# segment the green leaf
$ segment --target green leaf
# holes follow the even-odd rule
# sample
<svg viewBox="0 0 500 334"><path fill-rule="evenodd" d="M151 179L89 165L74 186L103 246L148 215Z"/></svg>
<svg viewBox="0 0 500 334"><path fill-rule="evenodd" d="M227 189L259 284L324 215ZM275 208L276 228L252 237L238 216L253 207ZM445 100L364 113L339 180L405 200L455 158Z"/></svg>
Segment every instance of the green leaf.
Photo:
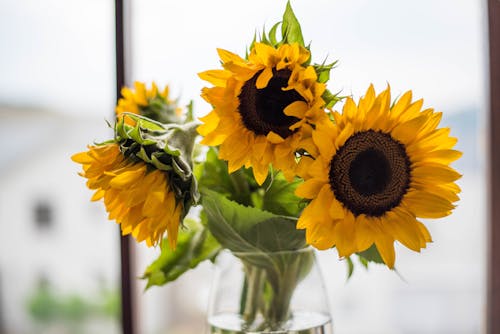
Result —
<svg viewBox="0 0 500 334"><path fill-rule="evenodd" d="M217 150L211 147L207 150L205 161L201 164L196 165L195 172L196 177L199 181L199 185L200 189L206 188L207 189L211 189L226 196L230 196L233 190L228 171L227 163L221 159L218 159Z"/></svg>
<svg viewBox="0 0 500 334"><path fill-rule="evenodd" d="M208 227L214 236L223 247L235 252L267 252L300 249L305 246L305 236L303 230L298 230L294 227L296 222L294 218L277 215L254 207L246 207L228 199L221 194L208 190L203 190L202 203L208 219Z"/></svg>
<svg viewBox="0 0 500 334"><path fill-rule="evenodd" d="M197 165L195 169L195 174L199 182L199 188L214 191L237 203L271 212L277 215L290 216L297 217L302 209L301 205L301 199L294 195L295 190L299 183L299 180L288 182L281 173L271 173L264 184L260 186L256 183L251 169L242 168L228 175L227 163L218 158L216 149L210 148L207 153L205 161L201 164Z"/></svg>
<svg viewBox="0 0 500 334"><path fill-rule="evenodd" d="M207 225L209 229L222 246L236 252L256 252L260 250L257 247L242 236L247 232L252 226L275 216L271 213L260 210L253 207L248 207L241 205L236 202L229 200L221 194L211 190L203 189L202 194L202 204L207 215L208 221Z"/></svg>
<svg viewBox="0 0 500 334"><path fill-rule="evenodd" d="M207 189L212 190L224 195L224 196L241 204L248 205L252 205L252 192L257 190L258 188L250 169L241 169L229 174L227 164L227 162L219 158L216 149L210 148L206 155L206 160L201 164L196 167L196 176L199 181L199 185L200 189Z"/></svg>
<svg viewBox="0 0 500 334"><path fill-rule="evenodd" d="M296 221L294 220L277 216L277 217L262 221L259 223L251 227L243 236L261 250L268 252L277 252L298 249L302 248L306 246L305 239L305 230L296 230Z"/></svg>
<svg viewBox="0 0 500 334"><path fill-rule="evenodd" d="M203 225L193 220L186 219L185 223L187 230L181 232L178 237L177 246L175 250L170 249L167 242L163 242L161 248L161 253L157 259L148 266L142 278L147 280L147 284L146 289L154 285L161 286L176 279L190 269L194 268L200 263L206 260L213 260L217 255L221 249L220 245Z"/></svg>
<svg viewBox="0 0 500 334"><path fill-rule="evenodd" d="M304 47L305 45L301 29L300 24L293 11L289 1L288 0L286 7L283 17L282 26L282 32L283 42L291 44L295 42Z"/></svg>
<svg viewBox="0 0 500 334"><path fill-rule="evenodd" d="M275 177L269 189L264 193L263 200L263 209L274 213L280 215L292 216L297 217L303 208L299 205L302 199L295 195L295 190L301 182L301 181L297 179L289 183L280 172Z"/></svg>

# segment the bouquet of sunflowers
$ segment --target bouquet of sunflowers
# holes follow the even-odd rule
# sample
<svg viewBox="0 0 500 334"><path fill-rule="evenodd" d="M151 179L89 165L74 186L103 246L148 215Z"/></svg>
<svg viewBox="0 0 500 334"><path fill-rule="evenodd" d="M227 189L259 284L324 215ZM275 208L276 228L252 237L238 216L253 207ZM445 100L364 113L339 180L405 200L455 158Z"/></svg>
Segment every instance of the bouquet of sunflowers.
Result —
<svg viewBox="0 0 500 334"><path fill-rule="evenodd" d="M462 155L453 148L457 140L450 136L450 129L438 127L442 114L430 108L423 109L423 100L414 101L410 90L393 101L389 86L378 94L371 85L357 103L351 96L343 97L328 90L327 86L334 63L314 63L309 46L304 43L300 25L288 2L282 21L260 36L256 36L244 57L218 48L222 68L203 72L198 75L212 85L202 89L202 96L214 109L196 122L191 105L180 109L177 100L170 100L168 87L162 91L153 83L151 88L136 81L134 89L124 88L116 110L113 139L90 146L88 150L74 155L71 159L82 165L88 188L95 190L92 200L103 200L110 219L120 224L123 235L131 234L136 240L161 249L161 255L144 271L148 286L167 284L206 259L212 261L225 249L237 254L246 269L245 291L256 290L257 301L243 311L247 329L261 315L260 330L277 330L289 316L288 305L295 286L307 275L310 261L309 255L289 257L281 256L282 252L295 251L311 246L320 250L336 251L352 270L354 255L365 267L370 262L383 263L391 270L395 265L395 241L417 252L432 241L430 233L419 218L440 218L450 214L461 190L455 182L461 176L449 165ZM251 272L256 266L264 274L257 280ZM244 253L262 254L258 259Z"/></svg>

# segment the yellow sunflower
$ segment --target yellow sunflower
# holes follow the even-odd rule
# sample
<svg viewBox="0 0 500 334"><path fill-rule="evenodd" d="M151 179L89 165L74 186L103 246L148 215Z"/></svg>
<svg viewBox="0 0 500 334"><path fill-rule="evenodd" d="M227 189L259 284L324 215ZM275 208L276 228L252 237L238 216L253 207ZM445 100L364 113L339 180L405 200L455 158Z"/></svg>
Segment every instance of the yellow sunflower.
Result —
<svg viewBox="0 0 500 334"><path fill-rule="evenodd" d="M124 157L116 143L98 146L88 146L90 150L72 155L72 160L83 165L83 172L79 174L88 179L87 184L88 188L96 191L92 197L92 201L103 199L110 220L114 220L121 225L121 230L123 235L131 234L139 242L145 241L148 246L157 245L162 239L166 230L171 247L175 249L179 224L183 209L182 203L177 201L174 194L170 189L168 176L161 170L150 168L141 160L133 161Z"/></svg>
<svg viewBox="0 0 500 334"><path fill-rule="evenodd" d="M144 83L136 81L134 84L134 90L127 87L122 88L121 93L123 97L119 99L118 104L115 109L116 115L117 117L126 112L141 115L163 123L179 122L175 119L180 117L182 113L182 108L178 107L177 101L169 99L169 87L167 86L160 92L155 82L152 82L152 86L149 90ZM127 124L133 125L133 120L129 118L126 120Z"/></svg>
<svg viewBox="0 0 500 334"><path fill-rule="evenodd" d="M311 130L309 123L318 122L327 117L322 107L326 104L321 95L325 90L325 84L319 82L314 67L305 65L310 57L309 51L297 43L282 45L276 48L263 43L254 43L247 61L232 52L220 49L218 51L224 70L210 70L198 75L215 86L202 89L202 97L213 106L213 110L200 120L204 123L197 130L204 138L200 143L211 146L220 146L219 157L227 161L230 173L242 167L252 167L256 181L261 184L266 180L270 163L275 169L282 170L289 179L293 177L296 165L295 152L300 142Z"/></svg>
<svg viewBox="0 0 500 334"><path fill-rule="evenodd" d="M453 202L457 201L460 188L454 183L461 175L448 165L461 156L461 152L453 150L457 138L449 137L449 128L438 128L442 114L431 109L422 110L423 100L412 102L412 92L408 91L391 106L390 87L377 96L372 85L357 105L350 97L346 99L342 114L334 112L335 125L331 123L318 124L311 136L317 148L301 159L297 172L306 181L296 189L296 195L312 200L304 210L297 223L297 228L306 230L306 241L320 250L336 246L340 257L347 257L356 252L364 251L374 244L388 267L393 268L395 260L394 241L398 241L410 249L418 252L432 241L429 231L417 218L439 218L449 215L454 207Z"/></svg>

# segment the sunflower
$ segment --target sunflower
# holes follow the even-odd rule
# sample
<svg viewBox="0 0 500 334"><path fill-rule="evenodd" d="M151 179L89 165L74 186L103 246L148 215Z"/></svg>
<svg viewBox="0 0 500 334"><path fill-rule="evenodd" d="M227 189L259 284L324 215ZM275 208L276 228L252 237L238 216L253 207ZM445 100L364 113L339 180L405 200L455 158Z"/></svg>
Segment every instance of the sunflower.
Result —
<svg viewBox="0 0 500 334"><path fill-rule="evenodd" d="M141 160L134 161L124 156L116 143L97 146L88 146L90 150L72 155L72 160L83 165L83 172L79 174L88 179L87 184L88 188L96 191L92 197L92 201L103 199L110 220L115 220L121 227L123 235L131 234L139 242L145 241L148 246L157 245L162 239L166 230L171 247L175 248L179 224L183 210L182 202L177 201L174 192L170 189L169 178L166 173L158 169L151 168Z"/></svg>
<svg viewBox="0 0 500 334"><path fill-rule="evenodd" d="M301 141L311 130L309 123L316 123L327 117L322 107L326 104L321 95L325 92L325 84L320 82L313 66L305 65L311 57L309 51L298 43L286 44L275 47L262 43L254 43L247 60L231 52L220 49L218 51L224 70L210 70L198 75L215 86L202 89L202 97L213 106L213 110L200 120L204 123L197 130L204 138L200 143L211 146L220 146L219 158L227 161L230 174L243 166L247 168L252 167L256 181L261 184L266 180L270 163L275 169L282 170L289 180L294 176L296 165L295 153Z"/></svg>
<svg viewBox="0 0 500 334"><path fill-rule="evenodd" d="M306 181L295 190L298 196L312 200L304 210L297 223L297 228L306 230L306 241L320 250L336 246L340 257L347 257L356 252L362 252L374 244L387 266L393 268L395 260L394 240L411 249L418 252L432 241L429 231L417 218L439 218L449 215L454 207L453 202L457 201L460 188L454 183L461 175L448 165L461 156L461 152L453 150L457 138L449 137L449 128L438 128L442 113L429 109L422 110L423 100L412 102L412 92L408 91L391 106L390 87L377 96L372 85L357 105L350 97L346 99L342 114L333 111L334 122L318 124L311 136L317 148L301 159L296 172Z"/></svg>
<svg viewBox="0 0 500 334"><path fill-rule="evenodd" d="M135 91L127 87L122 88L121 93L123 97L119 99L118 104L115 109L116 115L118 117L126 112L145 116L154 120L165 123L169 123L173 122L178 123L182 112L182 108L178 107L177 101L169 99L169 87L167 86L160 92L155 82L152 82L152 86L149 90L144 83L136 81L134 84ZM127 121L131 126L132 119L128 118Z"/></svg>

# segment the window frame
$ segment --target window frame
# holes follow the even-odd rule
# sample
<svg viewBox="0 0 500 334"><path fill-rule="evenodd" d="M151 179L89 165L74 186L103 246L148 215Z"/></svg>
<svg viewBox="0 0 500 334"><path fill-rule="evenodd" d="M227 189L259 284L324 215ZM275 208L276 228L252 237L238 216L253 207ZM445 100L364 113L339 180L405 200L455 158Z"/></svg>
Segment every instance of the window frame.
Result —
<svg viewBox="0 0 500 334"><path fill-rule="evenodd" d="M500 333L500 207L498 204L500 201L500 155L497 150L500 146L500 0L488 0L489 65L489 135L488 180L489 187L488 192L489 216L488 233L487 288L486 333L491 334Z"/></svg>
<svg viewBox="0 0 500 334"><path fill-rule="evenodd" d="M134 307L134 272L132 248L132 240L130 236L122 236L121 232L119 229L120 247L120 261L121 283L121 325L123 334L132 334L137 333L136 321L137 313ZM130 22L130 0L115 0L115 54L116 76L116 104L121 95L121 88L129 84L129 78L130 59L128 50L130 50L129 36ZM115 117L113 109L112 117Z"/></svg>

